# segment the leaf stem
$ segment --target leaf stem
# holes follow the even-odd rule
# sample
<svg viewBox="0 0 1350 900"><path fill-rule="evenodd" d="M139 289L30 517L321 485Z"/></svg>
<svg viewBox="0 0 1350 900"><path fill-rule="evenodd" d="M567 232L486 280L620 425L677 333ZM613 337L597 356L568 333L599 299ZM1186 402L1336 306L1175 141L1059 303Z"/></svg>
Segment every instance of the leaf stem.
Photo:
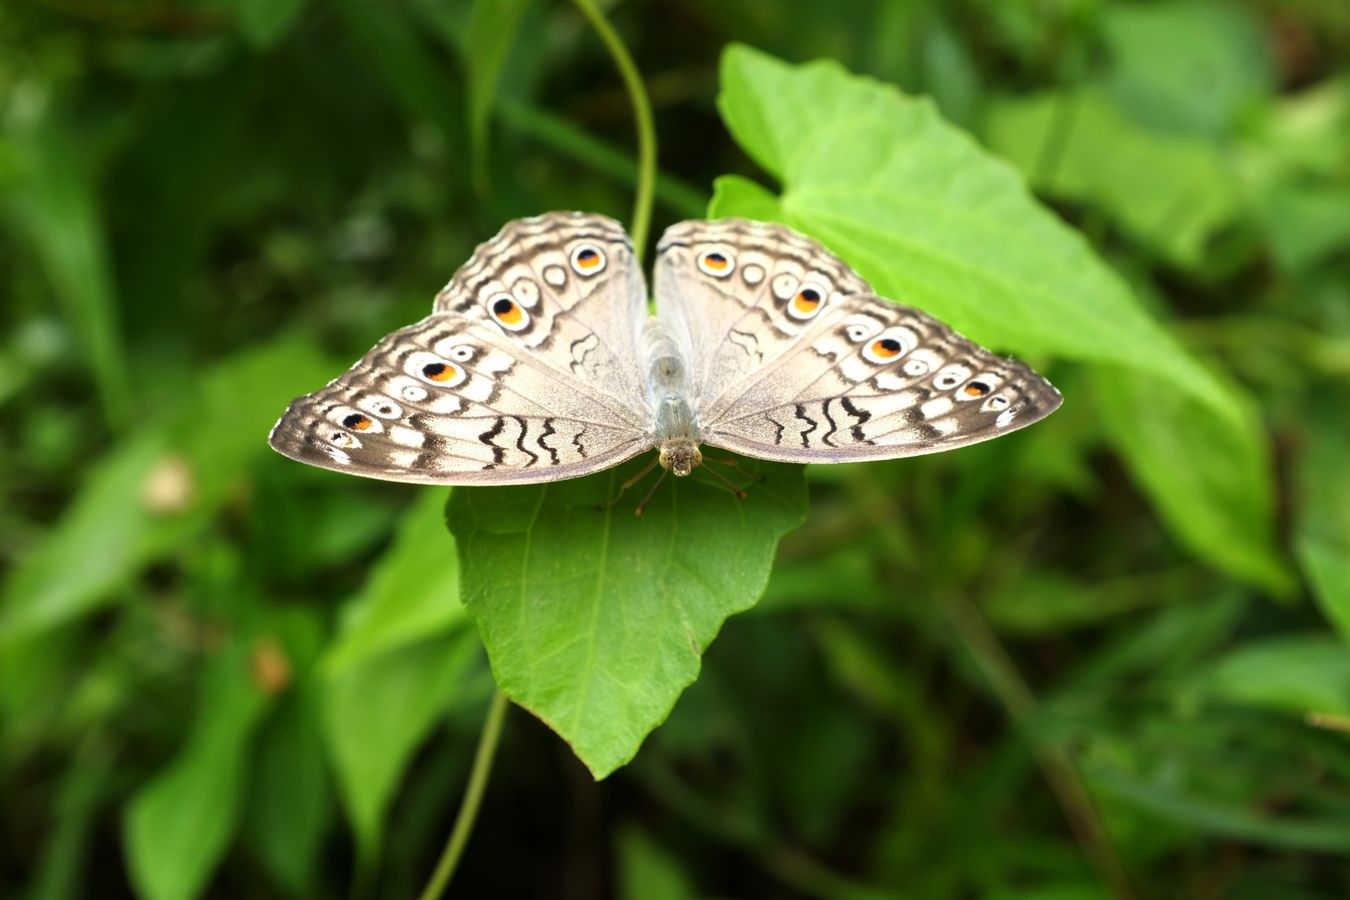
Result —
<svg viewBox="0 0 1350 900"><path fill-rule="evenodd" d="M471 833L490 773L508 705L508 699L500 689L496 689L490 704L464 796L451 833L430 880L420 896L421 900L435 900L440 897L453 874Z"/></svg>
<svg viewBox="0 0 1350 900"><path fill-rule="evenodd" d="M656 165L656 137L650 102L640 75L630 55L618 35L593 0L572 0L576 6L589 22L607 48L625 83L633 109L637 132L638 156L638 169L633 212L630 223L630 230L637 257L641 261L646 245L650 225Z"/></svg>

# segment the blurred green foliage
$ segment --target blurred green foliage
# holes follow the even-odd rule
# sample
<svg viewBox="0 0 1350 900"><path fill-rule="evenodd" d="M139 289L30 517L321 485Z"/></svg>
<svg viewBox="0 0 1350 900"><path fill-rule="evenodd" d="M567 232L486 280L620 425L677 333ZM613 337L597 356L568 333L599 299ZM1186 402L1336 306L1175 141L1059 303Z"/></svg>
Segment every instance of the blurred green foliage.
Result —
<svg viewBox="0 0 1350 900"><path fill-rule="evenodd" d="M266 449L265 432L290 398L323 383L384 333L425 315L436 287L507 218L567 207L626 215L635 174L631 112L614 68L573 7L530 0L20 0L0 6L0 396L9 424L0 443L0 897L407 897L423 884L453 816L496 676L566 739L515 711L454 893L465 896L1077 898L1100 897L1336 898L1350 894L1350 9L1342 0L953 0L705 0L614 3L610 13L647 79L662 139L655 228L707 213L781 219L824 240L881 289L1047 371L1068 398L1059 414L1019 435L934 458L809 471L811 508L805 513L799 471L783 468L733 518L683 485L658 499L644 533L622 522L606 591L571 590L562 562L586 558L590 532L565 518L571 501L610 482L578 482L525 509L538 493L430 490L366 482L292 464ZM512 630L520 599L500 560L523 558L559 614L546 628ZM577 705L594 672L555 647L580 633L620 677ZM628 644L599 612L618 609L647 623ZM682 554L638 569L653 539ZM659 600L696 599L680 618Z"/></svg>

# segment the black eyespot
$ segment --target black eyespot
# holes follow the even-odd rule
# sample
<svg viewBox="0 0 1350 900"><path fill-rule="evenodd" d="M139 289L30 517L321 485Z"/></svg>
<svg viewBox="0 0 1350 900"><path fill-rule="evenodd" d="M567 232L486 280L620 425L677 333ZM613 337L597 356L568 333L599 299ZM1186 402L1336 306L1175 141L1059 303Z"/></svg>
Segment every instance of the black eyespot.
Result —
<svg viewBox="0 0 1350 900"><path fill-rule="evenodd" d="M820 298L819 292L812 288L807 287L801 290L800 297L804 300L810 303L815 303L819 302Z"/></svg>
<svg viewBox="0 0 1350 900"><path fill-rule="evenodd" d="M720 253L712 252L705 257L705 260L714 264L722 264L727 261L726 257Z"/></svg>
<svg viewBox="0 0 1350 900"><path fill-rule="evenodd" d="M884 350L889 353L893 354L897 353L901 350L902 346L899 341L891 338L884 338L879 342Z"/></svg>
<svg viewBox="0 0 1350 900"><path fill-rule="evenodd" d="M447 367L444 363L429 363L423 367L422 372L426 377L434 379L443 374Z"/></svg>
<svg viewBox="0 0 1350 900"><path fill-rule="evenodd" d="M351 414L343 419L343 425L348 428L359 428L366 420L365 416L358 414Z"/></svg>
<svg viewBox="0 0 1350 900"><path fill-rule="evenodd" d="M496 300L493 304L492 309L495 314L499 316L503 316L511 312L515 305L513 301L507 298L503 297Z"/></svg>
<svg viewBox="0 0 1350 900"><path fill-rule="evenodd" d="M577 255L577 260L584 263L586 262L590 262L598 258L598 252L590 248L584 248Z"/></svg>

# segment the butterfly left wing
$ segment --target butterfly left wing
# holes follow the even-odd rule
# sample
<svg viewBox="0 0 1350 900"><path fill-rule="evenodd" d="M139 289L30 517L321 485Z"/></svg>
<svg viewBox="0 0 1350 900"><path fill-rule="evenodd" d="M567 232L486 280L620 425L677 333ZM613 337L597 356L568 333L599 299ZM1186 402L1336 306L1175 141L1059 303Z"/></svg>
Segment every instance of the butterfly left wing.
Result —
<svg viewBox="0 0 1350 900"><path fill-rule="evenodd" d="M273 448L294 459L334 470L400 482L463 484L533 483L576 477L615 465L651 446L637 362L638 327L646 318L646 289L627 236L617 222L598 215L558 212L507 223L497 236L481 245L437 297L435 314L392 334L326 387L293 401L268 438Z"/></svg>
<svg viewBox="0 0 1350 900"><path fill-rule="evenodd" d="M1058 390L1024 364L1003 358L964 338L932 316L879 297L821 245L784 227L731 222L687 222L675 227L676 240L663 239L656 286L661 309L689 333L692 348L712 346L695 409L704 443L756 457L789 462L846 462L902 457L943 451L997 437L1044 418L1062 403ZM753 264L753 279L731 277L707 265L710 252L726 258L733 273ZM775 230L779 247L790 246L791 253L775 253ZM721 337L704 326L717 321Z"/></svg>

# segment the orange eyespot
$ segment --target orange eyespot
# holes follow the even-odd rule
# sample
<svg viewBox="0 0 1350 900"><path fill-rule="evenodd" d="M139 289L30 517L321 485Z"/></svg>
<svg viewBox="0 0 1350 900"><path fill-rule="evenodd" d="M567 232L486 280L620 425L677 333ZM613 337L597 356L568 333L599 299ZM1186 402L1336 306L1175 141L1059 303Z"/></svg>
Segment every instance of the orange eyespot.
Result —
<svg viewBox="0 0 1350 900"><path fill-rule="evenodd" d="M801 289L793 298L792 304L795 311L804 315L809 315L817 309L822 301L821 293L814 288L808 287Z"/></svg>
<svg viewBox="0 0 1350 900"><path fill-rule="evenodd" d="M524 320L524 314L517 303L509 298L501 297L494 301L491 308L493 316L505 326L515 326L521 324Z"/></svg>
<svg viewBox="0 0 1350 900"><path fill-rule="evenodd" d="M371 420L366 416L356 413L347 416L343 420L343 425L348 428L359 431L364 431L370 428L372 424Z"/></svg>
<svg viewBox="0 0 1350 900"><path fill-rule="evenodd" d="M709 250L698 254L696 261L699 270L708 275L719 278L726 278L734 269L736 264L734 258L728 254L717 250Z"/></svg>
<svg viewBox="0 0 1350 900"><path fill-rule="evenodd" d="M970 397L981 397L989 393L991 389L989 385L979 381L972 381L963 388L963 393Z"/></svg>
<svg viewBox="0 0 1350 900"><path fill-rule="evenodd" d="M588 270L594 268L600 264L601 260L600 254L594 249L589 247L584 247L578 251L575 258L577 264L580 268Z"/></svg>
<svg viewBox="0 0 1350 900"><path fill-rule="evenodd" d="M869 348L873 356L883 359L892 359L900 355L903 348L900 342L891 338L884 338L874 342Z"/></svg>
<svg viewBox="0 0 1350 900"><path fill-rule="evenodd" d="M459 374L455 367L444 363L436 362L427 364L422 368L422 372L425 377L433 381L440 382L446 382L452 380Z"/></svg>

